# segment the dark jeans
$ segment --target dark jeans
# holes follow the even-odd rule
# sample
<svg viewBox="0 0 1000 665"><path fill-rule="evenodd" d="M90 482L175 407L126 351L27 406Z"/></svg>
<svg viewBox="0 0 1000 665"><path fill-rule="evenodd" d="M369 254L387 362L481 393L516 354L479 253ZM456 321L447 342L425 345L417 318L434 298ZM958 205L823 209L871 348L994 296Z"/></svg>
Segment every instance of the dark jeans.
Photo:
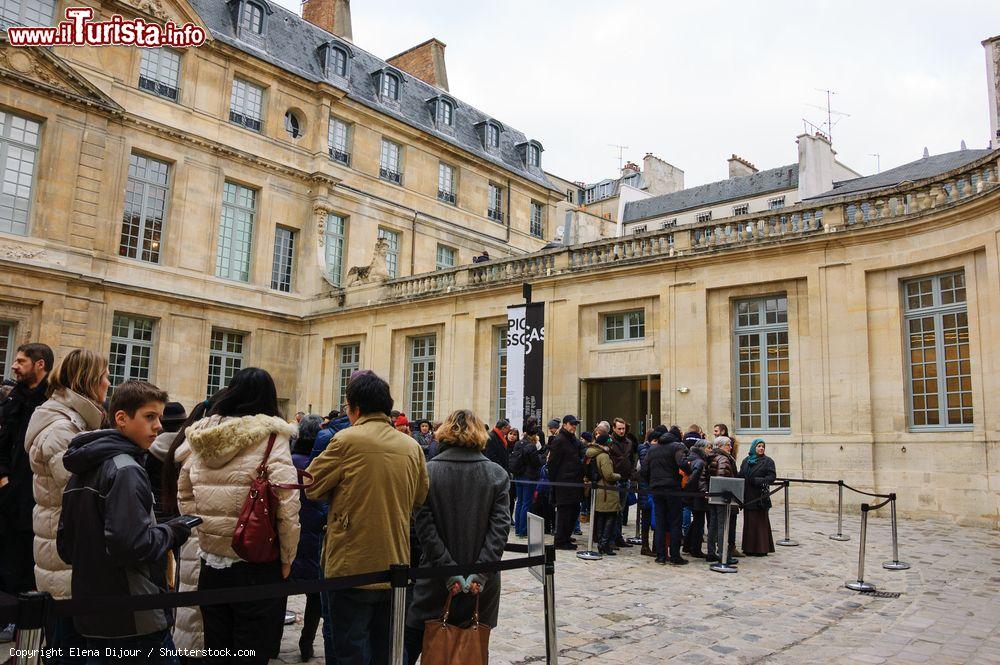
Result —
<svg viewBox="0 0 1000 665"><path fill-rule="evenodd" d="M322 620L322 633L324 652L324 662L332 664L336 663L336 658L334 648L332 633L332 623L330 601L330 592L322 592L320 595Z"/></svg>
<svg viewBox="0 0 1000 665"><path fill-rule="evenodd" d="M300 639L300 643L306 643L310 645L314 643L322 611L320 593L307 594Z"/></svg>
<svg viewBox="0 0 1000 665"><path fill-rule="evenodd" d="M680 558L681 537L682 499L678 497L658 497L654 498L654 508L656 516L655 533L655 542L657 559L667 559L666 542L666 536L668 532L670 536L669 553L669 559L676 559Z"/></svg>
<svg viewBox="0 0 1000 665"><path fill-rule="evenodd" d="M52 648L61 650L62 655L49 658L46 662L50 665L81 665L86 662L86 657L80 655L70 656L70 648L82 649L86 648L86 639L76 631L72 618L56 618L51 631L51 636L47 644Z"/></svg>
<svg viewBox="0 0 1000 665"><path fill-rule="evenodd" d="M422 644L424 633L424 626L414 627L406 625L404 633L405 662L409 665L415 665L422 651Z"/></svg>
<svg viewBox="0 0 1000 665"><path fill-rule="evenodd" d="M391 629L391 590L350 589L330 592L330 611L335 655L336 659L327 665L389 665Z"/></svg>
<svg viewBox="0 0 1000 665"><path fill-rule="evenodd" d="M620 514L616 512L596 512L593 522L594 536L595 540L601 548L605 548L613 546L619 534L618 527L618 521Z"/></svg>
<svg viewBox="0 0 1000 665"><path fill-rule="evenodd" d="M0 591L15 596L21 592L35 590L33 547L34 531L6 531L0 535Z"/></svg>
<svg viewBox="0 0 1000 665"><path fill-rule="evenodd" d="M200 606L204 627L205 647L209 650L229 650L230 656L205 657L205 663L229 663L266 665L274 645L274 635L283 626L285 598L236 603ZM215 569L201 562L198 590L204 590L272 584L282 582L280 560L270 563L258 564L238 562L225 569ZM253 656L236 658L237 650L253 650Z"/></svg>
<svg viewBox="0 0 1000 665"><path fill-rule="evenodd" d="M88 656L87 665L106 665L121 663L150 664L158 665L164 662L159 649L165 646L166 630L162 630L157 632L145 635L120 638L86 638L86 645L88 650L97 650L97 654ZM115 649L111 654L107 654L106 649Z"/></svg>
<svg viewBox="0 0 1000 665"><path fill-rule="evenodd" d="M556 506L556 512L554 544L558 546L571 544L570 539L573 534L574 527L579 516L580 505L574 502L569 504L561 504Z"/></svg>
<svg viewBox="0 0 1000 665"><path fill-rule="evenodd" d="M527 533L527 515L532 502L536 484L525 479L520 479L523 481L515 484L517 496L514 515L514 520L515 534L525 536Z"/></svg>
<svg viewBox="0 0 1000 665"><path fill-rule="evenodd" d="M698 553L702 552L702 547L705 524L706 512L698 510L692 510L692 517L688 532L685 538L685 544L686 548L689 553Z"/></svg>

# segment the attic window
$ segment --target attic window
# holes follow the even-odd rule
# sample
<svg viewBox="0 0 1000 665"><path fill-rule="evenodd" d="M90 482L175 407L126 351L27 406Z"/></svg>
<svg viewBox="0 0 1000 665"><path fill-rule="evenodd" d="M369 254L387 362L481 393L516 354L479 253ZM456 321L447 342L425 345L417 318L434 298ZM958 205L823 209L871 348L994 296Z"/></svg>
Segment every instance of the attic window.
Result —
<svg viewBox="0 0 1000 665"><path fill-rule="evenodd" d="M398 101L399 97L399 78L395 74L388 72L382 72L380 78L380 96L383 101Z"/></svg>
<svg viewBox="0 0 1000 665"><path fill-rule="evenodd" d="M498 148L500 144L500 130L499 126L493 123L487 123L485 128L486 146L490 148Z"/></svg>
<svg viewBox="0 0 1000 665"><path fill-rule="evenodd" d="M527 162L529 166L538 167L540 166L540 152L539 147L533 144L529 144L527 148Z"/></svg>
<svg viewBox="0 0 1000 665"><path fill-rule="evenodd" d="M454 107L452 103L445 99L438 99L436 106L436 124L444 126L451 126L453 122L454 112Z"/></svg>
<svg viewBox="0 0 1000 665"><path fill-rule="evenodd" d="M338 47L331 47L329 51L328 59L328 71L333 74L342 77L346 77L347 65L347 53L342 49Z"/></svg>
<svg viewBox="0 0 1000 665"><path fill-rule="evenodd" d="M264 11L258 4L251 2L245 2L242 7L240 22L240 27L241 35L248 33L259 35L263 35Z"/></svg>

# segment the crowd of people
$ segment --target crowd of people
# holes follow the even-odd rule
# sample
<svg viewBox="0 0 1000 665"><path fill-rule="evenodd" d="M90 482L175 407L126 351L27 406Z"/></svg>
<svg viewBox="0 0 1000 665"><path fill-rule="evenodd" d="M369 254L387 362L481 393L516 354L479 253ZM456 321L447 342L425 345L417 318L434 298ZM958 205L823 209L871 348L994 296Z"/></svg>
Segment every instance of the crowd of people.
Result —
<svg viewBox="0 0 1000 665"><path fill-rule="evenodd" d="M639 441L623 418L599 422L587 433L572 414L548 422L546 430L529 418L520 433L502 418L491 428L469 410L456 410L441 422L411 421L394 407L388 383L370 371L355 371L346 388L346 403L325 417L299 412L291 423L285 421L272 377L262 368L241 368L221 391L187 409L146 381L125 381L111 390L106 357L81 348L56 361L49 346L36 343L19 346L13 364L15 383L0 403L0 591L11 594L38 589L58 598L93 599L170 591L209 590L360 575L402 564L425 567L467 565L500 561L513 524L514 537L526 538L529 512L542 516L558 550L576 550L582 522L589 521L600 552L609 556L630 545L623 536L631 505L637 505L643 553L661 564L685 565L682 553L718 562L728 541L729 564L736 564L735 518L725 533L727 505L707 502L711 477L745 478L742 548L745 555L762 556L774 551L768 515L768 486L775 481L775 467L759 438L738 466L735 439L721 423L710 438L699 428L656 427ZM59 650L50 662L87 663L82 649L137 650L137 662L264 662L277 655L285 625L286 598L158 610L99 612L55 620L46 632L47 646ZM311 659L320 622L326 663L388 663L391 597L387 582L307 595L299 639L302 661ZM439 617L449 600L448 623L463 625L477 609L480 623L496 626L501 594L500 575L496 573L418 580L407 593L405 657L414 664L422 651L425 622ZM246 528L261 493L269 494L273 532L264 541L247 542Z"/></svg>

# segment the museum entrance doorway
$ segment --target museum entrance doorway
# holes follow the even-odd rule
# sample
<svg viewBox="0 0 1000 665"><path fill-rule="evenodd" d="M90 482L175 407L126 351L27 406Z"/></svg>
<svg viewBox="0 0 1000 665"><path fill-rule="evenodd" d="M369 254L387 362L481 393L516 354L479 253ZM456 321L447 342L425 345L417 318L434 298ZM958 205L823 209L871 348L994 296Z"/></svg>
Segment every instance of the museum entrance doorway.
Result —
<svg viewBox="0 0 1000 665"><path fill-rule="evenodd" d="M641 441L647 431L659 423L660 412L660 375L647 375L647 376L598 379L585 379L581 381L581 416L585 430L591 430L596 423L604 419L610 423L616 417L621 417L630 423L633 432Z"/></svg>

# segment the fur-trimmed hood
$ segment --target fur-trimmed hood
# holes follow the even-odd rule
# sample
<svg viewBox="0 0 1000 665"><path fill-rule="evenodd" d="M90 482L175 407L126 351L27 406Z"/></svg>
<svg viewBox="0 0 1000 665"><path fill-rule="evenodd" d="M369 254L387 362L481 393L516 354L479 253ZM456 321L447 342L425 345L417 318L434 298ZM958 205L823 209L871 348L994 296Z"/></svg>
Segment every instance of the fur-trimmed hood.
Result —
<svg viewBox="0 0 1000 665"><path fill-rule="evenodd" d="M297 427L277 417L259 414L254 416L226 417L216 415L200 420L186 429L186 439L194 455L198 456L207 467L216 468L226 465L240 451L256 444L273 433L290 438L297 434Z"/></svg>

